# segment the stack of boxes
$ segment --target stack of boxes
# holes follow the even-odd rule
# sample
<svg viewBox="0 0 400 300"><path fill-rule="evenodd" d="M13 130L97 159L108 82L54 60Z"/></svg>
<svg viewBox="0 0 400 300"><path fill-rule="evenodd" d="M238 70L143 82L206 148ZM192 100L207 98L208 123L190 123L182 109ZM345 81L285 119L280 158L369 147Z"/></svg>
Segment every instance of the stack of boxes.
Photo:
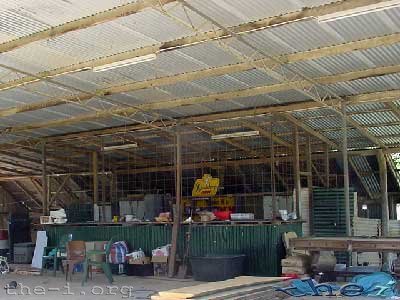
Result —
<svg viewBox="0 0 400 300"><path fill-rule="evenodd" d="M168 245L152 250L152 258L151 260L153 264L154 274L154 276L167 276L168 274L168 263L170 252L171 245L168 244Z"/></svg>

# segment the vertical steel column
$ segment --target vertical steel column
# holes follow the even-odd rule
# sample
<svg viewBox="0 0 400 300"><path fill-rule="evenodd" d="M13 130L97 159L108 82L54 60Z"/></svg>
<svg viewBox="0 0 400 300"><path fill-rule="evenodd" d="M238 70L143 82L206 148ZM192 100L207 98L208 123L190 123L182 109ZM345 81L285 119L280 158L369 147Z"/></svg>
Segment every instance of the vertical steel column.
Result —
<svg viewBox="0 0 400 300"><path fill-rule="evenodd" d="M106 183L107 176L105 173L105 165L104 150L101 154L101 158L102 162L101 166L102 170L101 181L101 192L102 190L101 205L102 205L101 210L98 211L101 212L100 217L100 221L106 222L105 221L105 215L106 209L105 205L106 201L106 189L107 181Z"/></svg>
<svg viewBox="0 0 400 300"><path fill-rule="evenodd" d="M294 144L295 142L294 149L294 174L296 195L295 205L295 209L297 216L300 220L301 216L300 207L301 183L300 170L299 145L299 137L298 128L295 124L294 129Z"/></svg>
<svg viewBox="0 0 400 300"><path fill-rule="evenodd" d="M98 154L95 150L93 153L92 151L92 165L93 183L93 204L97 205L98 203L99 197L99 193L98 170Z"/></svg>
<svg viewBox="0 0 400 300"><path fill-rule="evenodd" d="M272 202L272 219L275 220L277 216L277 202L276 195L275 176L275 153L273 135L273 124L271 121L270 140L270 148L271 146L270 153L271 159L270 163L271 173L271 182Z"/></svg>
<svg viewBox="0 0 400 300"><path fill-rule="evenodd" d="M48 205L48 185L47 168L46 149L46 144L44 141L42 144L42 189L43 211L43 215L46 216L49 214Z"/></svg>
<svg viewBox="0 0 400 300"><path fill-rule="evenodd" d="M306 139L307 147L306 152L307 150L306 156L307 176L307 185L309 196L308 194L309 205L309 209L308 220L310 228L310 234L313 234L313 225L312 221L311 214L313 207L313 192L312 194L313 187L312 166L312 153L311 136L307 134L307 141Z"/></svg>
<svg viewBox="0 0 400 300"><path fill-rule="evenodd" d="M181 201L182 177L181 144L181 137L180 132L176 132L176 146L175 167L176 171L175 178L175 183L176 199L174 208L173 213L173 225L172 230L171 251L169 260L168 273L169 278L175 276L175 270L176 256L178 244L178 239L180 223L181 215Z"/></svg>
<svg viewBox="0 0 400 300"><path fill-rule="evenodd" d="M325 177L326 185L325 183L326 188L329 188L330 184L330 165L329 150L329 146L330 145L326 144L325 151Z"/></svg>
<svg viewBox="0 0 400 300"><path fill-rule="evenodd" d="M382 203L381 201L382 213L382 233L384 237L387 237L389 232L389 204L388 195L387 178L388 180L387 171L387 166L385 157L382 150L378 150L377 156L379 165L380 183L381 189Z"/></svg>
<svg viewBox="0 0 400 300"><path fill-rule="evenodd" d="M345 211L346 236L351 236L351 225L350 206L349 183L349 175L348 158L348 154L347 150L348 146L347 139L347 121L346 106L342 101L342 133L343 137L342 144L343 166L344 186Z"/></svg>

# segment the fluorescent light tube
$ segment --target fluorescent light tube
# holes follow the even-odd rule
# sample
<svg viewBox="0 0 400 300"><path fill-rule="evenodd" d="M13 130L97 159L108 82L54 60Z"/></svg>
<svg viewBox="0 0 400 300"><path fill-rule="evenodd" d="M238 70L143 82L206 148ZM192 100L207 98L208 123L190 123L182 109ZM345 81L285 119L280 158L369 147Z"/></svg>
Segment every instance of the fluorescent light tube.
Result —
<svg viewBox="0 0 400 300"><path fill-rule="evenodd" d="M398 0L393 0L389 1L386 1L375 4L368 5L356 8L338 12L317 17L318 22L322 23L335 21L338 20L357 16L366 14L385 10L393 8L400 6L400 1Z"/></svg>
<svg viewBox="0 0 400 300"><path fill-rule="evenodd" d="M110 70L118 68L136 64L149 61L156 59L156 54L148 54L150 55L146 55L132 58L107 64L101 66L97 66L93 68L93 72L101 72Z"/></svg>
<svg viewBox="0 0 400 300"><path fill-rule="evenodd" d="M137 148L138 146L138 144L136 143L129 143L131 144L126 144L111 146L106 146L102 148L102 151L106 151L119 150L133 148Z"/></svg>
<svg viewBox="0 0 400 300"><path fill-rule="evenodd" d="M225 139L230 138L247 137L253 136L257 136L259 135L259 131L246 131L244 132L238 132L226 134L212 135L211 138L213 140Z"/></svg>

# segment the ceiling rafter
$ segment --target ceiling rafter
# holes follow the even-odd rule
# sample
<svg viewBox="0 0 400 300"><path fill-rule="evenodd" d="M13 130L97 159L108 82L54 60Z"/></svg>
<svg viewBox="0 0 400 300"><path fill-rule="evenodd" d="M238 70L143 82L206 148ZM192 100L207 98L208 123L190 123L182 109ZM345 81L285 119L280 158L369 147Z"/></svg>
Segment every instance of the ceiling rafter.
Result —
<svg viewBox="0 0 400 300"><path fill-rule="evenodd" d="M8 52L17 48L25 46L31 43L56 37L72 31L80 30L101 24L105 22L109 22L121 17L125 17L129 15L134 14L149 8L174 2L176 0L141 0L133 2L125 4L100 12L74 20L37 32L11 40L0 44L0 53Z"/></svg>
<svg viewBox="0 0 400 300"><path fill-rule="evenodd" d="M204 115L184 117L178 119L181 125L192 124L198 124L222 120L242 118L273 113L288 112L323 108L322 104L318 102L308 100L294 103L287 103L271 106L264 106L248 109L244 109L226 112L221 112ZM150 129L146 124L133 124L103 129L85 131L41 138L22 139L14 143L4 143L0 144L0 149L9 149L17 147L26 147L30 148L34 145L43 141L52 142L80 139L89 137L113 134L118 133L123 134L127 132L131 132ZM393 91L374 92L345 97L348 106L365 103L384 102L389 102L400 98L400 90L391 90ZM164 121L163 125L167 127L176 125L172 122ZM337 100L326 100L331 105L337 105ZM153 123L156 125L162 124L160 120Z"/></svg>
<svg viewBox="0 0 400 300"><path fill-rule="evenodd" d="M2 132L9 133L14 133L38 129L75 124L76 123L110 117L117 115L125 116L139 112L175 108L181 106L214 102L219 101L226 101L240 97L249 97L257 95L290 90L296 85L301 85L304 87L311 87L314 83L304 80L295 81L251 88L202 96L185 98L142 104L132 107L121 107L104 110L99 110L95 112L87 114L83 114L68 118L16 126L6 128ZM373 76L379 76L396 73L400 72L400 65L393 66L381 67L370 69L320 77L312 79L316 82L324 85L355 80ZM324 107L324 103L328 105L329 101L321 102L313 101ZM358 126L354 120L348 118L348 121L354 126Z"/></svg>
<svg viewBox="0 0 400 300"><path fill-rule="evenodd" d="M350 156L349 161L349 162L354 171L359 179L364 189L367 193L370 198L371 199L375 199L377 198L375 194L374 196L369 187L363 179L363 174L359 171L354 163L352 158Z"/></svg>
<svg viewBox="0 0 400 300"><path fill-rule="evenodd" d="M33 202L40 208L42 207L42 204L22 183L18 181L14 181L13 183L18 187L18 189L22 191L28 198L30 200Z"/></svg>
<svg viewBox="0 0 400 300"><path fill-rule="evenodd" d="M339 149L338 145L334 142L324 136L320 133L310 127L300 120L294 117L289 113L285 112L279 114L279 116L281 116L292 124L297 126L307 133L311 135L329 145L333 148L335 149Z"/></svg>
<svg viewBox="0 0 400 300"><path fill-rule="evenodd" d="M149 88L151 88L183 82L196 80L213 76L217 76L254 69L254 66L262 67L275 65L277 63L267 57L262 59L254 60L252 64L245 62L206 69L185 73L162 77L115 86L104 89L99 89L89 94L84 93L63 98L54 98L38 102L20 105L4 109L0 109L0 116L10 116L18 113L31 111L60 105L88 100L93 98L93 94L98 95L109 95ZM385 45L389 45L400 42L400 33L388 35L352 42L315 49L291 54L284 54L275 58L285 63L291 63L346 53L351 51L367 49ZM18 83L12 82L0 84L0 91L11 87L15 85L20 85L22 80L26 80L30 76L26 76L18 80Z"/></svg>
<svg viewBox="0 0 400 300"><path fill-rule="evenodd" d="M250 121L246 120L247 121L242 121L242 124L247 127L256 131L259 131L260 135L270 140L271 139L278 144L284 146L288 148L293 148L293 145L282 139L278 136L275 134L271 133L271 131L264 128Z"/></svg>
<svg viewBox="0 0 400 300"><path fill-rule="evenodd" d="M40 78L47 78L84 69L103 65L136 57L189 46L212 40L227 38L231 37L232 33L239 34L243 34L267 28L267 27L279 25L308 18L321 16L336 12L387 1L388 0L348 0L346 1L339 1L314 7L306 7L301 10L278 16L269 17L255 21L241 24L230 27L226 30L222 29L217 29L192 35L169 41L123 52L108 56L95 59L80 63L51 70L40 72L33 76L29 76L0 85L0 90L22 85L40 80ZM176 1L174 0L144 0L120 6L113 9L57 26L51 28L34 34L1 44L0 45L0 53L28 44L32 42L49 38L63 34L70 31L86 28L140 11L146 8L162 5ZM370 41L371 47L393 43L396 37L387 37L384 41L374 40ZM360 49L367 46L361 44L345 47L353 50ZM313 52L310 50L309 58L313 59ZM336 51L332 51L329 55L333 55Z"/></svg>

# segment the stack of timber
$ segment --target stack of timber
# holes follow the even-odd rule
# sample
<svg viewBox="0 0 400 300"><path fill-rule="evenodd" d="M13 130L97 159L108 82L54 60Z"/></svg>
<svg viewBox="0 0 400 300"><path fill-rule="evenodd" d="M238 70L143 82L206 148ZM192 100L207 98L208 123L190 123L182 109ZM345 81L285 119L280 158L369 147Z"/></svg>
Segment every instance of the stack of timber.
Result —
<svg viewBox="0 0 400 300"><path fill-rule="evenodd" d="M366 218L354 217L353 220L353 236L362 237L374 237L381 236L381 220L379 219L370 219Z"/></svg>
<svg viewBox="0 0 400 300"><path fill-rule="evenodd" d="M373 219L354 217L353 220L353 235L359 237L376 237L381 236L381 220L377 219ZM370 266L379 266L383 263L380 254L377 252L366 252L362 253L352 253L353 264L357 262L357 265L362 265L366 264Z"/></svg>
<svg viewBox="0 0 400 300"><path fill-rule="evenodd" d="M282 274L286 275L290 274L305 275L310 273L311 269L311 257L307 255L302 255L298 254L300 255L289 256L286 258L281 260L282 270Z"/></svg>
<svg viewBox="0 0 400 300"><path fill-rule="evenodd" d="M284 284L284 281L288 279L284 277L263 277L241 276L233 279L217 282L213 282L182 288L159 292L159 294L151 297L152 300L177 300L182 299L205 300L234 300L257 299L271 299L271 294L274 294L274 286L280 286Z"/></svg>
<svg viewBox="0 0 400 300"><path fill-rule="evenodd" d="M396 220L389 220L389 236L392 237L400 237L400 221Z"/></svg>

